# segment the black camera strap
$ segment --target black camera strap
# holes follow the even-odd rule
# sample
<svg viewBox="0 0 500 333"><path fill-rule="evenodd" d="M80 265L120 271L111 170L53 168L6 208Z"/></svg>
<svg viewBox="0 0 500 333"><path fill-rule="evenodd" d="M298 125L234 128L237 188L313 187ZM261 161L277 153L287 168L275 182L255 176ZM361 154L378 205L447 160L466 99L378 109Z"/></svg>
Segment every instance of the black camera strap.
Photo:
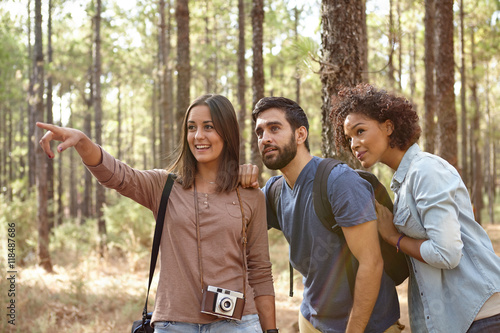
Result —
<svg viewBox="0 0 500 333"><path fill-rule="evenodd" d="M164 224L166 210L168 203L169 196L174 183L174 174L169 174L166 182L164 187L157 216L152 248L149 277L148 287L146 300L145 305L143 311L143 315L142 319L144 324L147 318L147 309L149 293L154 273L159 251L160 242Z"/></svg>

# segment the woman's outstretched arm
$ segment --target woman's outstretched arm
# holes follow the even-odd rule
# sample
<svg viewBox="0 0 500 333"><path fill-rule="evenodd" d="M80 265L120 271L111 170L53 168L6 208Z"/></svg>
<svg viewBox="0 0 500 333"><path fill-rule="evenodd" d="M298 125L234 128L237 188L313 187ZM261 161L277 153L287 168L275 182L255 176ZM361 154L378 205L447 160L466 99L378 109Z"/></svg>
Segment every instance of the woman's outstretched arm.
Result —
<svg viewBox="0 0 500 333"><path fill-rule="evenodd" d="M102 153L100 147L89 139L82 131L71 128L61 127L55 125L39 122L35 124L40 128L48 130L39 142L42 148L49 158L53 158L55 156L50 147L50 141L54 140L62 142L57 146L57 151L60 153L70 147L74 147L86 165L91 166L95 166L102 162Z"/></svg>

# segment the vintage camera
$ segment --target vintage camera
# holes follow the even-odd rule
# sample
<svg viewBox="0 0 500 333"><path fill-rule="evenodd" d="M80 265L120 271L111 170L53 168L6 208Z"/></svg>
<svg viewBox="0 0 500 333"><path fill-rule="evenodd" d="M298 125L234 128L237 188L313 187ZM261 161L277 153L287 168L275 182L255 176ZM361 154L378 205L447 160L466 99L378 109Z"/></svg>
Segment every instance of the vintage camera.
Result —
<svg viewBox="0 0 500 333"><path fill-rule="evenodd" d="M242 293L221 288L212 286L208 286L204 291L202 303L201 312L204 313L226 318L240 320L242 316L245 301Z"/></svg>

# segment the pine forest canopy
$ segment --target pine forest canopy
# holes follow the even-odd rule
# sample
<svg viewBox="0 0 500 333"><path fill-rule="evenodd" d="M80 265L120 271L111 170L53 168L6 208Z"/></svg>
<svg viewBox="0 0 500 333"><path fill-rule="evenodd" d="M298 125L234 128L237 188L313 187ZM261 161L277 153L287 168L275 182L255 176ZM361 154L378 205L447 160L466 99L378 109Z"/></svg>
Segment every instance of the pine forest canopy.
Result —
<svg viewBox="0 0 500 333"><path fill-rule="evenodd" d="M257 161L252 151L251 111L257 94L286 96L299 102L310 118L310 145L314 155L334 155L336 150L328 144L328 129L323 126L324 114L336 86L325 87L333 82L345 83L348 75L404 95L413 102L420 114L424 131L421 140L422 148L444 155L458 167L474 196L475 208L483 208L483 196L487 198L490 211L498 185L500 74L500 1L370 0L357 2L326 0L321 1L279 0L161 0L157 1L81 0L5 0L0 3L0 160L0 194L4 203L20 198L21 202L38 195L38 224L47 215L46 226L52 228L71 218L81 221L97 218L104 248L107 242L103 203L117 203L112 193L101 193L86 173L76 155L68 152L48 161L36 144L41 134L33 125L37 119L82 129L113 155L135 167L143 169L166 167L180 132L177 125L187 106L195 97L208 92L223 94L231 100L241 121L243 162ZM340 7L348 15L324 17L325 26L320 25L322 14ZM354 45L357 53L351 58L336 59L340 51ZM376 170L388 183L389 171L381 168ZM354 26L344 24L354 18L358 21ZM354 39L345 36L348 25ZM273 173L264 169L264 180ZM49 196L40 201L40 190Z"/></svg>

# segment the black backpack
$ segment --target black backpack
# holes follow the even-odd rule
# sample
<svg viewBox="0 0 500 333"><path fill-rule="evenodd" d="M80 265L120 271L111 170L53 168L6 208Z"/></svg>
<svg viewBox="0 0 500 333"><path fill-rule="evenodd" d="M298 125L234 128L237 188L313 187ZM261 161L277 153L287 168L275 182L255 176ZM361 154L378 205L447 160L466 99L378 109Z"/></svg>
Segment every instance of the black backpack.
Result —
<svg viewBox="0 0 500 333"><path fill-rule="evenodd" d="M342 229L336 222L327 194L327 188L328 178L333 168L343 162L329 158L325 158L320 163L316 172L313 184L313 200L315 211L317 215L325 227L340 236L344 240ZM379 234L380 245L382 256L384 260L384 270L394 282L397 285L401 284L409 275L408 265L404 253L396 251L394 247L383 240ZM375 198L378 202L386 207L392 212L393 210L393 203L385 187L380 182L374 174L363 170L355 170L361 177L370 183L374 191ZM270 185L266 195L267 203L275 217L283 183L283 177L279 177ZM355 276L351 261L352 255L349 251L344 251L347 253L344 259L346 271L352 295L354 291ZM290 296L293 296L293 269L290 263Z"/></svg>

